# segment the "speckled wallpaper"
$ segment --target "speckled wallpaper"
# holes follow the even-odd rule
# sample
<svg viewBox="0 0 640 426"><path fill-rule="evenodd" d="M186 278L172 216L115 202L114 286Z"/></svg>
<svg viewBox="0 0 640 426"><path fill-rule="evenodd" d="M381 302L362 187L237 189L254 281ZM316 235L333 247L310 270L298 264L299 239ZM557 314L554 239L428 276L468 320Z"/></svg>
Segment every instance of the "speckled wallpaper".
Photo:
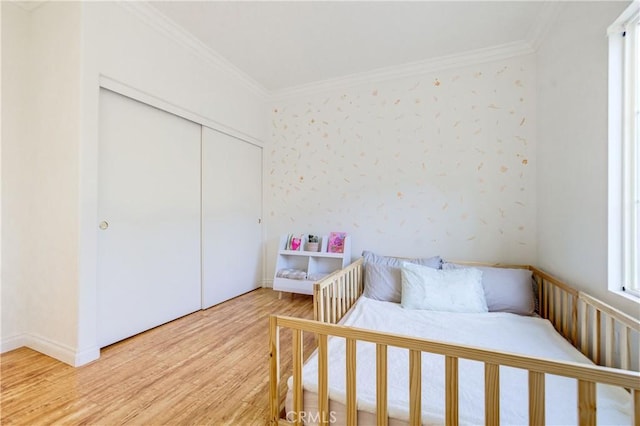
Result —
<svg viewBox="0 0 640 426"><path fill-rule="evenodd" d="M353 257L358 256L364 248L388 255L429 256L438 254L450 259L514 262L535 262L535 82L535 62L531 55L485 64L370 84L362 83L347 89L278 102L271 107L270 141L266 149L265 219L268 232L268 260L275 259L278 237L282 233L327 233L331 231L345 231L352 235Z"/></svg>

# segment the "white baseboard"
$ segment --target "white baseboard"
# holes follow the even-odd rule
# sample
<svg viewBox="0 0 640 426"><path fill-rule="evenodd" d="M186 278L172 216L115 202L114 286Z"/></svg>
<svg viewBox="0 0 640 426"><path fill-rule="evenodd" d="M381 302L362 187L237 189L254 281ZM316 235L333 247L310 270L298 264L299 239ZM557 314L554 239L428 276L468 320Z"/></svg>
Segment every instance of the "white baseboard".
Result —
<svg viewBox="0 0 640 426"><path fill-rule="evenodd" d="M27 347L72 366L77 367L98 359L101 354L98 347L78 351L71 347L35 334L24 333L0 340L0 353L2 353L22 347Z"/></svg>
<svg viewBox="0 0 640 426"><path fill-rule="evenodd" d="M75 362L74 366L76 367L84 365L95 360L99 359L100 355L100 348L97 346L80 351L76 351L75 356Z"/></svg>
<svg viewBox="0 0 640 426"><path fill-rule="evenodd" d="M26 342L25 346L68 364L75 367L75 353L74 349L66 345L35 334L26 334Z"/></svg>
<svg viewBox="0 0 640 426"><path fill-rule="evenodd" d="M0 342L0 353L4 353L21 347L26 346L26 337L23 333L18 335L16 335L1 339Z"/></svg>
<svg viewBox="0 0 640 426"><path fill-rule="evenodd" d="M263 280L262 287L265 288L273 288L273 279L265 279L267 280Z"/></svg>

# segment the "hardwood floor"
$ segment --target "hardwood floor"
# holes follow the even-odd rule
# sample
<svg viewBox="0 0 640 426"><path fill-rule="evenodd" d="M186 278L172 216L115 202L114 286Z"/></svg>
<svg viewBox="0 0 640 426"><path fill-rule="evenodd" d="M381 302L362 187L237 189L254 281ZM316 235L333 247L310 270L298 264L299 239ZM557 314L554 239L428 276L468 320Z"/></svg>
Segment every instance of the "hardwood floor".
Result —
<svg viewBox="0 0 640 426"><path fill-rule="evenodd" d="M190 425L203 424L264 425L268 416L268 377L269 367L268 316L273 313L308 318L313 318L312 297L300 295L278 299L278 293L268 289L259 289L204 311L197 312L102 349L100 360L78 368L74 368L27 348L17 349L0 356L1 386L0 425L77 424L108 425L115 424L179 424ZM281 333L281 350L290 350L290 334ZM313 349L313 336L306 336L305 353ZM290 355L281 357L284 366Z"/></svg>

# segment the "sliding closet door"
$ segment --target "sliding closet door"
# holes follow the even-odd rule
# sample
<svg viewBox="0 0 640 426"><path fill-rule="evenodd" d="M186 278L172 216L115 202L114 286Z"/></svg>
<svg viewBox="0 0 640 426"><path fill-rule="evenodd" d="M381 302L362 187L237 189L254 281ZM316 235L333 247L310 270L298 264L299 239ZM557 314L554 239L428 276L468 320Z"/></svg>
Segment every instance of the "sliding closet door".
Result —
<svg viewBox="0 0 640 426"><path fill-rule="evenodd" d="M203 280L202 307L206 308L257 288L262 274L262 233L261 228L262 194L262 149L256 146L208 128L203 127L202 152L202 176Z"/></svg>
<svg viewBox="0 0 640 426"><path fill-rule="evenodd" d="M99 172L98 261L98 323L99 343L102 347L200 309L201 301L200 260L200 152L201 126L150 106L103 89L100 94Z"/></svg>

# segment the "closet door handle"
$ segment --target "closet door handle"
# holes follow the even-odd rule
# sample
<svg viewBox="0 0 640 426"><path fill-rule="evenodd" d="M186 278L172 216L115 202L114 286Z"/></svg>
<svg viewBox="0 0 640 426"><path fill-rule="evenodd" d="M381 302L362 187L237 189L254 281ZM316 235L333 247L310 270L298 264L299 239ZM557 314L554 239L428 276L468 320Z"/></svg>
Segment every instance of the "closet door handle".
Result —
<svg viewBox="0 0 640 426"><path fill-rule="evenodd" d="M101 221L99 224L99 228L102 230L106 230L109 226L108 222L106 221Z"/></svg>

